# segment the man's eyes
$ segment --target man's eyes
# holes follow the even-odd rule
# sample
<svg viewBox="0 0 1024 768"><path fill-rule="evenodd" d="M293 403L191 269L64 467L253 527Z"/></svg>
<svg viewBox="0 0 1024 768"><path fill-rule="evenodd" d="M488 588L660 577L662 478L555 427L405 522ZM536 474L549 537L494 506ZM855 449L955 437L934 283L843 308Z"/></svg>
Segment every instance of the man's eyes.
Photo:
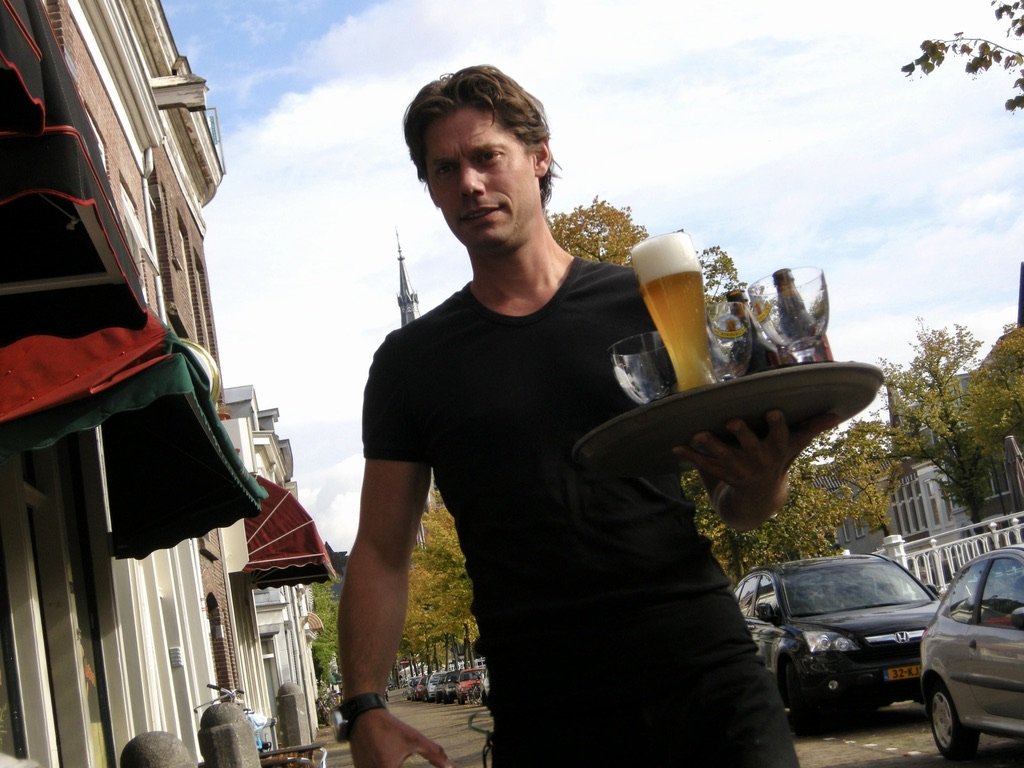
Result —
<svg viewBox="0 0 1024 768"><path fill-rule="evenodd" d="M479 152L472 156L472 164L478 166L489 166L494 164L499 161L501 154L498 150L486 150ZM459 164L455 162L448 163L440 163L434 166L433 173L436 177L442 177L450 175L458 171Z"/></svg>

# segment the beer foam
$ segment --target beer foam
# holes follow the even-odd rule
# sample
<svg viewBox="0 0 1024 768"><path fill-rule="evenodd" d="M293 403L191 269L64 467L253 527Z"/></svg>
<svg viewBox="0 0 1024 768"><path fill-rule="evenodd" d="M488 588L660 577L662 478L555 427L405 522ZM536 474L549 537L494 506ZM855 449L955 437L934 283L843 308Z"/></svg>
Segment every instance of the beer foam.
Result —
<svg viewBox="0 0 1024 768"><path fill-rule="evenodd" d="M644 283L673 274L684 272L701 272L697 255L689 235L682 232L674 232L649 238L635 245L631 250L631 262L640 283Z"/></svg>

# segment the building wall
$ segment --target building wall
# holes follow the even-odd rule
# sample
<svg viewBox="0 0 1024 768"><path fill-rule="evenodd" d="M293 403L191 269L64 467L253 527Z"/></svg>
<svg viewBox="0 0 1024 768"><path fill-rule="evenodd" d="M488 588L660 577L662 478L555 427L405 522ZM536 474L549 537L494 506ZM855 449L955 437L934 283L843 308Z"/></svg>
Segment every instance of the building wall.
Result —
<svg viewBox="0 0 1024 768"><path fill-rule="evenodd" d="M176 178L166 151L162 148L155 152L154 177L150 185L155 204L154 229L159 265L169 322L179 336L193 340L215 353L216 347L214 323L201 232L188 206L180 188L173 183Z"/></svg>
<svg viewBox="0 0 1024 768"><path fill-rule="evenodd" d="M111 237L122 237L131 244L147 298L154 306L158 288L158 277L151 259L140 258L140 252L148 244L145 181L141 162L142 150L126 131L112 100L93 53L88 47L82 25L85 19L74 16L66 0L47 0L46 5L51 24L63 49L102 152L105 168L114 198L113 202L120 216L123 232L111 233Z"/></svg>
<svg viewBox="0 0 1024 768"><path fill-rule="evenodd" d="M232 607L230 591L225 575L221 534L218 529L214 529L196 542L198 546L201 578L204 590L204 609L211 629L209 638L216 678L209 681L224 688L233 689L241 687L237 659L233 650L235 646L235 627L232 618Z"/></svg>
<svg viewBox="0 0 1024 768"><path fill-rule="evenodd" d="M22 454L0 465L0 697L0 751L32 759L44 767L110 768L130 739L153 730L177 735L198 763L199 706L214 698L206 683L246 689L248 704L264 712L272 708L276 667L264 658L249 577L236 572L229 581L224 537L217 530L138 560L114 560L108 525L101 429L69 435L48 448ZM151 87L154 77L167 75L177 56L159 0L27 0L44 6L66 55L98 141L122 229L110 237L122 237L137 262L149 307L181 336L204 346L217 358L217 342L203 242L205 226L200 209L213 195L222 173L205 130L205 119L180 108L159 109ZM256 459L251 428L236 434L247 441L246 456ZM11 713L20 718L19 743L12 749ZM280 440L271 439L277 464L285 467ZM245 546L230 539L235 550Z"/></svg>

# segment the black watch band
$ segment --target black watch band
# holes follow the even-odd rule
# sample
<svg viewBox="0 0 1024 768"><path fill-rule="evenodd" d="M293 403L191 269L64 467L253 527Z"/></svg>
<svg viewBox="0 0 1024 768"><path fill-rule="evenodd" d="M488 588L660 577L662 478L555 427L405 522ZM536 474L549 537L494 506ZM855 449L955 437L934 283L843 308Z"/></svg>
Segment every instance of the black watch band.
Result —
<svg viewBox="0 0 1024 768"><path fill-rule="evenodd" d="M355 695L347 699L334 711L336 736L339 741L346 741L350 738L356 719L365 712L375 709L387 707L387 702L383 695L373 692L368 692Z"/></svg>

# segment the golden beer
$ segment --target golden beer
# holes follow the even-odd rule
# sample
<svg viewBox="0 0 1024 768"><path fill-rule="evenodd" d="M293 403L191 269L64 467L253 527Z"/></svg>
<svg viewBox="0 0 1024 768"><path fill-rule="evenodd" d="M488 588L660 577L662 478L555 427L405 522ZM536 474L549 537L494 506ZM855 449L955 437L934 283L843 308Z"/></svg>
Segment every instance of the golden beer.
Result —
<svg viewBox="0 0 1024 768"><path fill-rule="evenodd" d="M690 238L685 233L677 232L648 239L636 245L631 252L632 264L640 284L641 295L670 355L677 379L677 391L713 383L714 379L708 344L702 276L699 263Z"/></svg>

